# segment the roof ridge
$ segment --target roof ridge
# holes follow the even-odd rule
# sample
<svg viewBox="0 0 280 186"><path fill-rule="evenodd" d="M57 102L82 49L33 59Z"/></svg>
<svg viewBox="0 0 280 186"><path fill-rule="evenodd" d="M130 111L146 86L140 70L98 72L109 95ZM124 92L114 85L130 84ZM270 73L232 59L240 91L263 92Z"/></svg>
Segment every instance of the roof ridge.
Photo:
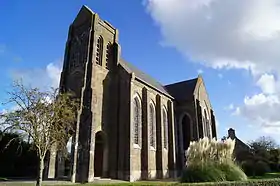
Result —
<svg viewBox="0 0 280 186"><path fill-rule="evenodd" d="M124 67L126 71L130 71L128 72L130 73L134 72L135 76L141 81L147 84L155 89L156 89L166 95L172 97L172 96L166 89L164 85L150 75L144 72L132 64L128 62L122 58L120 60L120 65Z"/></svg>
<svg viewBox="0 0 280 186"><path fill-rule="evenodd" d="M188 82L193 81L198 79L198 77L190 79L177 82L176 82L169 84L163 85L166 86L170 86L178 84L180 84Z"/></svg>

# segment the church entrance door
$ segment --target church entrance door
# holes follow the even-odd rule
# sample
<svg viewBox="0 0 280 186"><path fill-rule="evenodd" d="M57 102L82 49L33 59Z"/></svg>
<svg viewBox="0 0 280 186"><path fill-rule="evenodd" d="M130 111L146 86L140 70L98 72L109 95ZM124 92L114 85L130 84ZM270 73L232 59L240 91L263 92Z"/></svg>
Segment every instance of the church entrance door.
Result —
<svg viewBox="0 0 280 186"><path fill-rule="evenodd" d="M103 132L101 131L100 131L96 133L95 138L95 144L94 161L94 176L97 177L102 177L103 175L103 166L104 158L105 140L105 136Z"/></svg>

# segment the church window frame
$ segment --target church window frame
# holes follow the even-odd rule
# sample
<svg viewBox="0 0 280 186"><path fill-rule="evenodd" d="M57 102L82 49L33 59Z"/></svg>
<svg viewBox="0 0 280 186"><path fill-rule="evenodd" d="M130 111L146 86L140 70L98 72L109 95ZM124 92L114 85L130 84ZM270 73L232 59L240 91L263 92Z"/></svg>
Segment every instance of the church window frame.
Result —
<svg viewBox="0 0 280 186"><path fill-rule="evenodd" d="M204 109L204 118L203 116L204 120L204 124L205 128L204 126L205 132L205 136L209 138L213 137L211 135L211 126L209 120L209 115L207 113L207 109Z"/></svg>
<svg viewBox="0 0 280 186"><path fill-rule="evenodd" d="M140 148L141 146L141 136L142 118L142 108L140 95L139 97L137 93L136 95L133 96L132 107L132 118L133 136L133 143L135 148Z"/></svg>
<svg viewBox="0 0 280 186"><path fill-rule="evenodd" d="M168 118L168 113L166 108L165 105L162 109L162 115L163 131L163 145L164 149L167 149L168 147L168 121L169 123Z"/></svg>
<svg viewBox="0 0 280 186"><path fill-rule="evenodd" d="M149 104L149 126L148 124L149 128L149 145L151 149L151 150L155 150L156 148L156 112L155 105L152 100Z"/></svg>
<svg viewBox="0 0 280 186"><path fill-rule="evenodd" d="M106 46L106 59L105 66L108 70L110 68L112 61L112 46L113 46L111 42L108 42Z"/></svg>
<svg viewBox="0 0 280 186"><path fill-rule="evenodd" d="M104 40L102 36L99 36L97 40L96 49L96 64L102 66L103 50L103 48Z"/></svg>

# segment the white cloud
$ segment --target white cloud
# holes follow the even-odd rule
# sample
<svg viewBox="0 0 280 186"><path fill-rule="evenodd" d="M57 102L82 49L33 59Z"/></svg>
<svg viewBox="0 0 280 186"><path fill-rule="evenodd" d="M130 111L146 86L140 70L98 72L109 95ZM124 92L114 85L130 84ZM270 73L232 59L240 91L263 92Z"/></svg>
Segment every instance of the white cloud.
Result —
<svg viewBox="0 0 280 186"><path fill-rule="evenodd" d="M233 103L229 104L229 105L225 107L225 110L233 110L235 108Z"/></svg>
<svg viewBox="0 0 280 186"><path fill-rule="evenodd" d="M11 72L12 78L16 80L18 79L22 79L25 84L44 89L48 89L52 87L56 89L59 85L61 68L61 61L57 61L53 63L49 63L46 67L42 68L26 69L18 69L14 70Z"/></svg>
<svg viewBox="0 0 280 186"><path fill-rule="evenodd" d="M148 11L160 28L165 45L174 47L184 55L190 58L195 62L198 62L214 68L239 68L248 69L257 74L277 70L280 72L280 54L278 50L280 46L280 1L278 0L221 0L147 0L146 5Z"/></svg>
<svg viewBox="0 0 280 186"><path fill-rule="evenodd" d="M263 92L267 94L272 94L276 93L277 89L277 83L275 77L273 75L265 73L266 74L263 74L257 82L256 84L260 87Z"/></svg>
<svg viewBox="0 0 280 186"><path fill-rule="evenodd" d="M198 74L202 74L204 71L202 69L198 69L197 72Z"/></svg>
<svg viewBox="0 0 280 186"><path fill-rule="evenodd" d="M242 107L238 108L240 111L240 115L249 119L249 121L254 123L256 127L259 127L266 130L263 131L266 132L273 130L280 130L280 116L278 112L280 108L280 97L277 95L267 95L263 93L262 93L251 96L252 97L246 96L244 100L244 104ZM248 123L251 124L253 123Z"/></svg>
<svg viewBox="0 0 280 186"><path fill-rule="evenodd" d="M57 87L59 86L60 76L61 71L61 67L58 66L52 63L51 63L47 65L46 70L48 75L51 80L51 86L53 87Z"/></svg>
<svg viewBox="0 0 280 186"><path fill-rule="evenodd" d="M146 7L150 15L160 28L162 36L162 42L167 46L175 48L185 56L195 62L218 69L228 69L232 68L245 69L251 72L261 92L245 97L242 105L232 108L234 115L242 116L249 119L248 125L254 125L264 129L265 132L280 131L280 114L278 113L280 109L280 83L277 79L280 75L280 54L279 50L280 46L280 0L185 0L146 0ZM233 84L228 80L228 85Z"/></svg>

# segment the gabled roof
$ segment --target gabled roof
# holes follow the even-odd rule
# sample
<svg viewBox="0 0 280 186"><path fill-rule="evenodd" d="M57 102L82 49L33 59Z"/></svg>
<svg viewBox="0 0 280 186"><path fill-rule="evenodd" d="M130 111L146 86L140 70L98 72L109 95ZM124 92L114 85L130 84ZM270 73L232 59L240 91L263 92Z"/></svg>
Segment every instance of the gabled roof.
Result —
<svg viewBox="0 0 280 186"><path fill-rule="evenodd" d="M129 63L122 59L120 59L119 64L129 73L134 73L136 78L145 84L147 84L153 88L157 89L159 91L167 96L172 97L168 92L163 85L147 74L146 74L138 69L130 63Z"/></svg>
<svg viewBox="0 0 280 186"><path fill-rule="evenodd" d="M193 78L195 79L192 79L167 85L165 87L167 90L175 99L180 100L184 100L192 97L194 93L195 88L197 83L198 78Z"/></svg>
<svg viewBox="0 0 280 186"><path fill-rule="evenodd" d="M83 5L79 12L74 20L72 24L75 26L78 26L83 23L90 18L95 14L90 8L85 5Z"/></svg>

